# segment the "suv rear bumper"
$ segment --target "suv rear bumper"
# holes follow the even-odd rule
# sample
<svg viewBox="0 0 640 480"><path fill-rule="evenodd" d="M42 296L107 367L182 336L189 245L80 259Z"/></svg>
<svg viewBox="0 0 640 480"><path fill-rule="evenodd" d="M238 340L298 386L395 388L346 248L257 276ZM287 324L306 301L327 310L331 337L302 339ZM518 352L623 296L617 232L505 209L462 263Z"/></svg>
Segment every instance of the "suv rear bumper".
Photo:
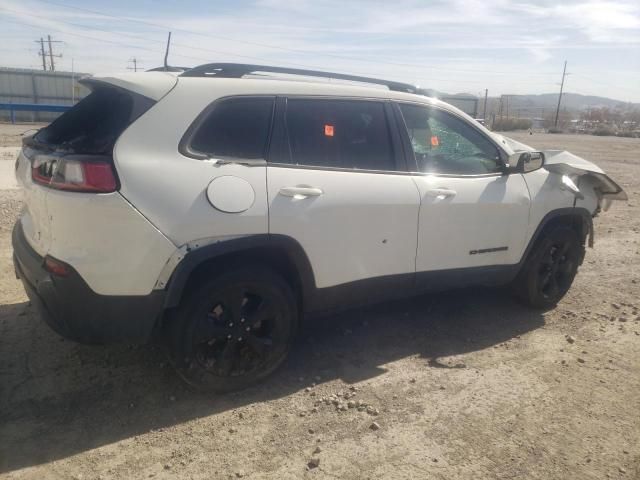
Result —
<svg viewBox="0 0 640 480"><path fill-rule="evenodd" d="M153 291L150 295L134 296L121 296L101 295L94 292L74 269L65 277L51 275L44 267L44 260L27 242L19 219L12 232L13 258L16 275L21 279L29 299L37 307L46 323L55 331L64 337L83 343L147 343L151 338L155 326L163 311L165 291Z"/></svg>

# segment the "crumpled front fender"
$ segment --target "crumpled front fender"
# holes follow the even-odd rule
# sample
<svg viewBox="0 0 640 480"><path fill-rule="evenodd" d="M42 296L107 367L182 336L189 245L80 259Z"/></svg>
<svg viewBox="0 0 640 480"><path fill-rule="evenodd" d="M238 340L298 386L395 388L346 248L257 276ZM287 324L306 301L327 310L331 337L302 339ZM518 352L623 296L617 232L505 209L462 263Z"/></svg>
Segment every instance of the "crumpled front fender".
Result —
<svg viewBox="0 0 640 480"><path fill-rule="evenodd" d="M551 172L575 177L586 176L591 177L595 193L602 202L602 209L607 210L612 200L626 200L629 198L624 190L599 167L593 163L566 151L556 150L548 150L543 152L545 156L545 161L544 168Z"/></svg>
<svg viewBox="0 0 640 480"><path fill-rule="evenodd" d="M573 181L582 177L589 177L588 183L597 197L598 207L606 211L610 207L612 200L627 200L628 197L624 190L597 165L585 159L566 151L560 150L544 150L545 163L543 168L550 172L569 177L567 181L562 182L565 187L573 191L577 198L583 197L583 193L576 187ZM493 134L494 138L508 149L514 152L527 151L536 151L533 147L504 136L497 134Z"/></svg>

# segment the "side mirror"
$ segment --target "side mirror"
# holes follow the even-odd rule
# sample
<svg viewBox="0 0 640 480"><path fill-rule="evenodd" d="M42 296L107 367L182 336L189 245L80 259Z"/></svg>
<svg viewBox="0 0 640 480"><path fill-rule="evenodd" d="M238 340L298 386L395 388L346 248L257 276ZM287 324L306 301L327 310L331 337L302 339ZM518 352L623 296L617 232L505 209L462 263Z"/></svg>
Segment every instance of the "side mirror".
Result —
<svg viewBox="0 0 640 480"><path fill-rule="evenodd" d="M531 152L519 152L515 153L509 157L509 167L508 169L509 173L528 173L539 169L543 167L545 160L544 153L537 151L533 151Z"/></svg>

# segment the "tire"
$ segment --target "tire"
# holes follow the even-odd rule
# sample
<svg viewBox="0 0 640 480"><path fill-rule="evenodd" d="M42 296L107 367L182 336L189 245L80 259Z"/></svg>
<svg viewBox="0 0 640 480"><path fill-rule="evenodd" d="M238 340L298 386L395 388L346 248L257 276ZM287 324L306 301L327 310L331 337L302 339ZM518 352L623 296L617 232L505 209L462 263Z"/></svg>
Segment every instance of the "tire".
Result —
<svg viewBox="0 0 640 480"><path fill-rule="evenodd" d="M171 320L168 331L168 339L178 372L187 383L200 390L219 392L226 392L243 389L262 380L279 367L286 358L296 333L298 321L298 311L295 298L289 285L280 275L265 267L240 267L216 276L202 284L182 302Z"/></svg>
<svg viewBox="0 0 640 480"><path fill-rule="evenodd" d="M584 247L577 233L572 228L565 226L557 226L547 231L538 241L526 261L521 271L514 281L513 288L518 299L527 306L539 309L551 309L565 296L571 286L584 255Z"/></svg>

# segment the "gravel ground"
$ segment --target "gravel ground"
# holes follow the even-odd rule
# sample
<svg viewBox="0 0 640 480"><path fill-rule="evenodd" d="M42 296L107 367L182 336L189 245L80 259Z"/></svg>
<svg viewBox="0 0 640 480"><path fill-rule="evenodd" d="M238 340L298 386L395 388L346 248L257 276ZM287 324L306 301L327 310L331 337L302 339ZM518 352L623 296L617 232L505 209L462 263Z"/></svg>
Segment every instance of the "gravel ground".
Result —
<svg viewBox="0 0 640 480"><path fill-rule="evenodd" d="M84 347L59 338L40 321L13 275L9 232L21 205L20 190L0 190L0 478L153 479L288 478L573 479L640 478L640 244L640 139L516 133L513 137L539 148L564 148L599 163L628 191L630 202L618 202L596 221L596 248L589 251L571 292L557 308L543 314L522 308L500 290L468 290L389 303L320 320L304 330L284 368L265 383L240 393L223 396L195 394L183 386L156 347ZM12 146L19 137L0 136L0 146Z"/></svg>

